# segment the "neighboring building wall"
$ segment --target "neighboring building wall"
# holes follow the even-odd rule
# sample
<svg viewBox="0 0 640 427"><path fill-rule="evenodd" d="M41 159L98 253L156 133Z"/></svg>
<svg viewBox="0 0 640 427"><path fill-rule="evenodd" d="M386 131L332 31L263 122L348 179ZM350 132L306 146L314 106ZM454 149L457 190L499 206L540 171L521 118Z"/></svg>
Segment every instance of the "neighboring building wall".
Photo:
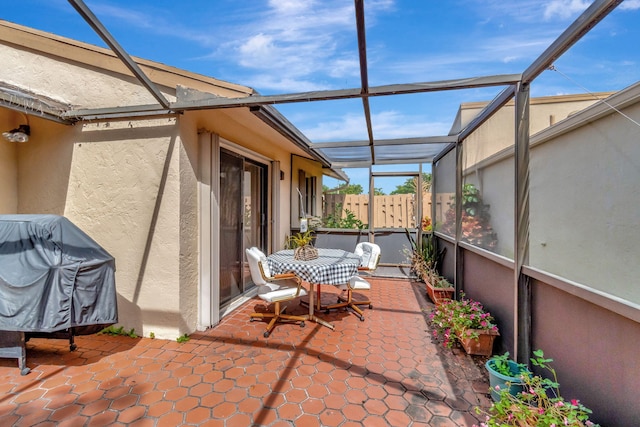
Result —
<svg viewBox="0 0 640 427"><path fill-rule="evenodd" d="M478 163L506 148L513 147L515 135L514 105L513 101L508 103L495 114L484 124L465 140L465 162L462 169L472 168ZM610 95L610 93L597 94L598 100L591 95L572 95L532 98L530 102L530 134L532 135L556 123ZM466 125L488 104L480 101L480 103L467 103L461 105L454 128L460 129Z"/></svg>
<svg viewBox="0 0 640 427"><path fill-rule="evenodd" d="M640 257L640 211L637 204L640 199L640 128L623 116L612 111L609 115L592 123L586 123L571 132L560 135L553 135L551 139L534 147L531 151L531 229L530 262L533 266L640 305L640 289L637 285L640 269L637 261ZM621 110L629 117L640 118L640 103ZM635 90L640 93L640 86Z"/></svg>
<svg viewBox="0 0 640 427"><path fill-rule="evenodd" d="M639 425L640 419L636 408L640 381L636 342L640 334L640 289L637 285L640 232L640 214L638 209L640 173L640 128L636 123L640 117L640 83L609 98L608 102L618 108L626 117L603 104L592 106L532 136L529 167L530 201L529 224L529 259L523 270L531 279L531 307L532 349L540 348L554 360L563 397L579 400L594 411L591 419L604 425ZM463 266L463 288L467 295L480 301L496 317L502 335L495 352L513 351L514 283L513 263L463 248L459 261ZM480 174L468 174L468 179L482 178L483 197L491 200L492 223L496 224L494 213L505 214L505 220L513 225L513 178L513 152L508 150L480 164ZM445 255L445 274L454 275L454 250Z"/></svg>
<svg viewBox="0 0 640 427"><path fill-rule="evenodd" d="M640 426L640 412L637 407L640 394L640 358L637 353L640 340L640 324L597 305L539 281L532 280L532 321L533 327L532 348L543 349L546 357L554 358L552 366L556 369L562 395L566 400L577 399L593 411L591 420L603 426Z"/></svg>
<svg viewBox="0 0 640 427"><path fill-rule="evenodd" d="M512 154L515 136L515 123L513 102L509 102L464 141L463 150L463 171L465 183L472 183L480 190L483 202L490 206L491 221L490 225L497 236L497 245L493 252L509 258L513 258L514 226L513 215L515 190L513 186L514 163ZM593 95L566 95L531 99L530 112L530 134L533 135L597 102ZM466 125L487 103L469 103L462 105L458 113L457 126ZM596 95L603 99L609 93Z"/></svg>

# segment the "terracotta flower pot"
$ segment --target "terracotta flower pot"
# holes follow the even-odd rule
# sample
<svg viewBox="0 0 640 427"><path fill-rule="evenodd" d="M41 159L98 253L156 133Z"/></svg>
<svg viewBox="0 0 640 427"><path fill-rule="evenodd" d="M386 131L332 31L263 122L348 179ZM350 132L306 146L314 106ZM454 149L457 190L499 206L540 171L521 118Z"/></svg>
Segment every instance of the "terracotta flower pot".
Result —
<svg viewBox="0 0 640 427"><path fill-rule="evenodd" d="M426 282L427 294L431 300L434 304L439 305L443 300L448 299L452 299L455 291L454 287L448 287L444 288L432 286L434 285L428 281Z"/></svg>
<svg viewBox="0 0 640 427"><path fill-rule="evenodd" d="M468 329L457 335L459 341L467 354L472 355L491 356L493 349L493 344L496 337L499 336L499 332L491 329ZM477 337L473 338L476 333Z"/></svg>

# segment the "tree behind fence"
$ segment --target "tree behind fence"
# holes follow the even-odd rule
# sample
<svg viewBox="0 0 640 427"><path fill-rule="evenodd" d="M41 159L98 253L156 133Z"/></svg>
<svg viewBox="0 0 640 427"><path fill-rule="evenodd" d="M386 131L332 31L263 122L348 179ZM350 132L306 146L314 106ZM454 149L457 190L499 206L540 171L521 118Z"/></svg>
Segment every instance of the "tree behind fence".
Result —
<svg viewBox="0 0 640 427"><path fill-rule="evenodd" d="M415 194L400 194L398 195L374 195L374 228L416 228ZM345 218L345 210L349 210L365 224L369 223L368 207L369 203L369 195L357 195L349 194L345 195L335 194L324 194L323 218L333 214L342 208L341 216ZM425 218L431 218L431 194L424 194L423 199L422 211ZM436 208L443 211L438 214L439 218L450 205L450 196L446 195L447 202L443 203L444 197L438 197Z"/></svg>

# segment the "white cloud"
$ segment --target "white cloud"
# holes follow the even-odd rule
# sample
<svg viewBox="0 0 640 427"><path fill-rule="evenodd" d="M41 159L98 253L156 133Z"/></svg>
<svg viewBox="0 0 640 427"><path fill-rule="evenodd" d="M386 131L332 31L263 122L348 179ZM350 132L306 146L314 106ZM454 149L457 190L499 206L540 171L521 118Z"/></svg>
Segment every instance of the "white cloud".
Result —
<svg viewBox="0 0 640 427"><path fill-rule="evenodd" d="M418 137L429 135L442 135L447 133L452 123L429 122L424 116L406 115L396 111L389 110L371 115L371 120L375 139L386 139ZM363 114L348 113L336 118L319 121L311 119L312 126L306 128L304 124L297 125L313 142L330 141L359 140L367 140L365 119Z"/></svg>
<svg viewBox="0 0 640 427"><path fill-rule="evenodd" d="M590 4L590 2L586 0L553 0L545 5L544 13L544 17L546 20L559 19L567 19L573 17L587 9Z"/></svg>
<svg viewBox="0 0 640 427"><path fill-rule="evenodd" d="M136 11L129 8L125 8L98 3L92 8L97 16L102 17L107 16L118 20L134 27L149 29L154 27L153 22L153 16L146 13Z"/></svg>
<svg viewBox="0 0 640 427"><path fill-rule="evenodd" d="M447 133L451 123L428 122L424 117L416 116L409 116L396 111L385 111L372 115L372 124L374 136L379 139L386 139L416 137L428 135L442 135Z"/></svg>
<svg viewBox="0 0 640 427"><path fill-rule="evenodd" d="M326 89L325 85L315 82L311 79L303 77L299 78L277 75L265 74L258 74L250 77L251 81L251 86L280 93L306 92ZM245 81L246 79L241 80Z"/></svg>
<svg viewBox="0 0 640 427"><path fill-rule="evenodd" d="M625 0L623 3L618 6L620 9L625 10L635 10L640 9L640 0Z"/></svg>
<svg viewBox="0 0 640 427"><path fill-rule="evenodd" d="M293 13L297 13L306 9L313 5L313 1L305 0L307 1L299 0L269 0L268 5L272 8L280 13L284 13L286 14Z"/></svg>
<svg viewBox="0 0 640 427"><path fill-rule="evenodd" d="M307 135L313 142L326 141L351 140L363 140L367 138L366 131L366 126L363 114L347 113L336 119L320 121L311 120L313 126L305 128L304 124L298 127Z"/></svg>
<svg viewBox="0 0 640 427"><path fill-rule="evenodd" d="M284 89L289 92L308 90L311 76L325 75L334 78L357 75L358 63L350 58L345 59L343 49L345 44L353 43L354 13L352 4L342 1L317 1L271 0L269 4L269 10L252 18L248 24L234 30L234 36L230 35L224 48L216 53L216 57L235 62L254 74L247 83L258 87L257 81L268 82L269 86L262 86L263 89ZM271 79L265 79L261 74L271 74ZM261 32L255 33L256 27ZM323 85L316 83L316 88Z"/></svg>
<svg viewBox="0 0 640 427"><path fill-rule="evenodd" d="M272 37L261 33L247 39L245 43L238 48L244 57L251 57L255 59L266 59L273 55L275 49Z"/></svg>
<svg viewBox="0 0 640 427"><path fill-rule="evenodd" d="M476 43L472 41L460 46L450 43L450 53L441 53L430 56L422 55L414 59L376 65L380 69L384 68L392 74L403 76L410 82L424 81L424 75L435 76L429 80L452 79L479 75L500 74L514 72L520 72L534 60L553 42L554 38L546 33L539 35L531 31L525 36L510 34L487 37ZM504 68L504 64L514 64L511 71Z"/></svg>

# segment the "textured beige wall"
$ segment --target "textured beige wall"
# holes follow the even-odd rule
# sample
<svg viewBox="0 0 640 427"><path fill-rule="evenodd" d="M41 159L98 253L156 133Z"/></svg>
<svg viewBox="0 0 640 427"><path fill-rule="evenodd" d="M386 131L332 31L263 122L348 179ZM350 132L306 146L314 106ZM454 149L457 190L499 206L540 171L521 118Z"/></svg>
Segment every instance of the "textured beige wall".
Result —
<svg viewBox="0 0 640 427"><path fill-rule="evenodd" d="M0 136L0 214L15 214L17 211L18 199L17 190L18 162L17 164L19 144L10 142ZM13 129L21 124L22 115L4 109L0 109L0 133Z"/></svg>
<svg viewBox="0 0 640 427"><path fill-rule="evenodd" d="M172 339L196 329L199 313L199 267L198 132L206 130L269 159L279 160L285 179L279 182L279 234L271 238L282 243L290 225L291 154L306 154L244 108L226 110L191 112L170 118L94 122L69 126L30 116L31 138L27 144L16 145L0 142L0 178L0 211L6 213L47 213L64 215L86 232L115 257L120 325L147 336L152 332L158 337ZM5 65L0 70L0 83L79 109L146 104L155 104L155 100L109 51L4 23L0 27L0 58ZM250 94L251 89L142 60L142 67L171 101L175 95L178 84L225 96L238 97ZM0 108L0 126L17 127L15 113Z"/></svg>
<svg viewBox="0 0 640 427"><path fill-rule="evenodd" d="M197 235L192 228L196 211L191 201L195 198L195 175L178 134L178 126L175 119L104 123L84 125L73 147L66 206L64 214L87 232L116 258L116 277L120 318L118 323L148 336L151 331L158 337L173 338L193 330L197 313L197 284L193 277L198 271L190 272L183 265L197 265ZM191 249L183 252L185 246Z"/></svg>
<svg viewBox="0 0 640 427"><path fill-rule="evenodd" d="M46 56L27 50L19 50L0 43L0 56L3 60L3 67L0 67L0 81L46 96L58 101L87 108L109 107L126 104L148 104L155 103L155 98L132 77L114 73L103 73L100 69L71 62L63 62L54 56ZM121 100L115 104L114 100Z"/></svg>
<svg viewBox="0 0 640 427"><path fill-rule="evenodd" d="M80 127L62 125L45 120L31 117L29 121L31 126L31 135L29 141L18 147L18 213L25 214L51 214L64 215L67 198L69 175L72 167L73 143L81 131Z"/></svg>
<svg viewBox="0 0 640 427"><path fill-rule="evenodd" d="M637 207L640 196L640 128L619 114L615 113L533 148L531 152L531 240L530 255L531 265L636 303L640 305L640 289L637 285L639 272L640 212ZM640 103L622 110L629 117L640 120Z"/></svg>
<svg viewBox="0 0 640 427"><path fill-rule="evenodd" d="M514 103L510 102L503 107L465 140L465 159L462 168L469 168L503 150L513 146L515 135ZM572 95L568 96L556 96L531 99L530 112L530 134L532 135L544 129L597 102L597 99L590 95ZM462 105L459 115L462 126L466 125L479 113L486 103L471 103Z"/></svg>

